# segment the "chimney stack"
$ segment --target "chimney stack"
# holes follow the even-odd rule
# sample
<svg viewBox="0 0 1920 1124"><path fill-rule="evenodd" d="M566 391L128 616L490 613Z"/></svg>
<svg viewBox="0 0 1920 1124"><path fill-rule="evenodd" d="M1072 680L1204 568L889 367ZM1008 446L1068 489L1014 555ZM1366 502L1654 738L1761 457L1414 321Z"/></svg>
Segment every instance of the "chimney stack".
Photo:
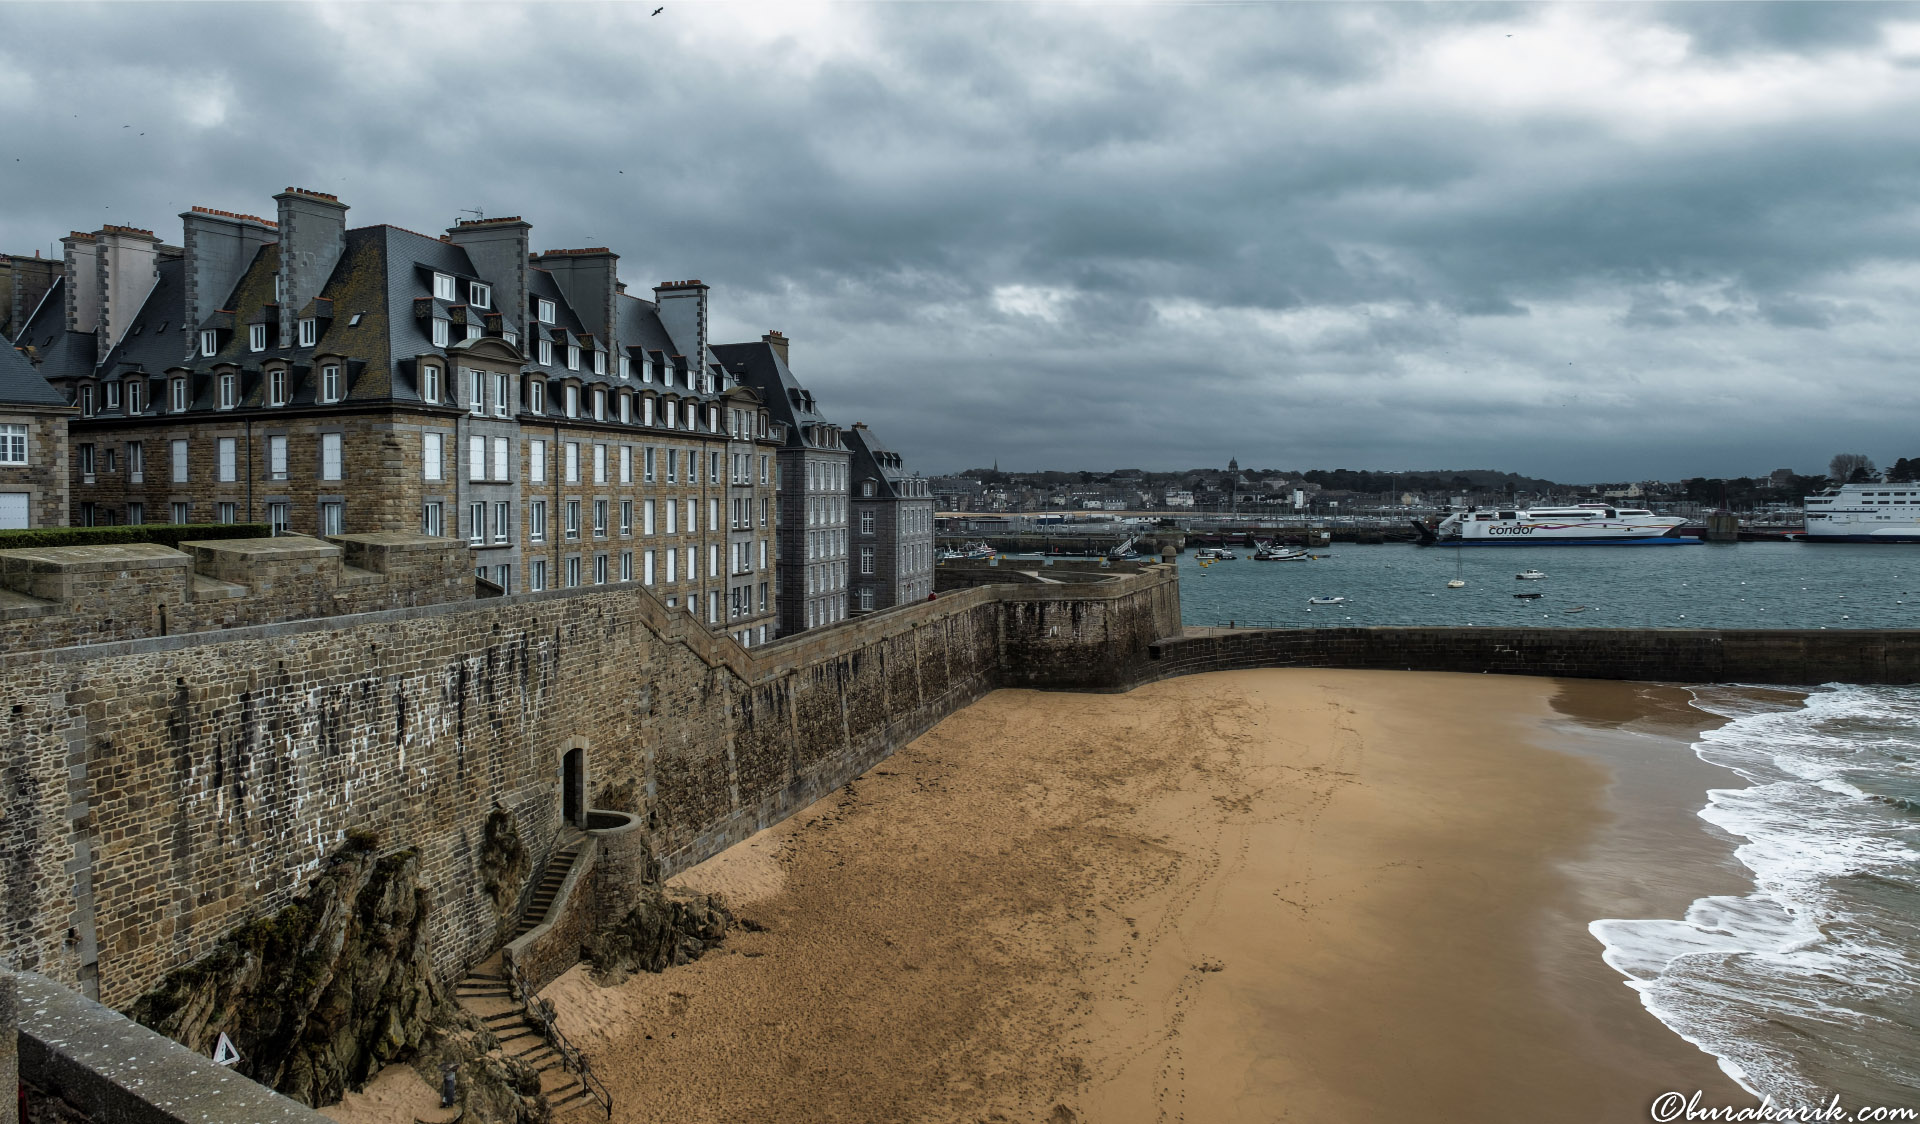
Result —
<svg viewBox="0 0 1920 1124"><path fill-rule="evenodd" d="M549 272L586 329L607 345L611 353L618 354L616 297L619 291L617 272L618 255L605 247L597 248L545 251L534 263Z"/></svg>
<svg viewBox="0 0 1920 1124"><path fill-rule="evenodd" d="M197 330L207 317L225 306L239 280L255 259L260 247L278 241L277 224L263 218L195 206L188 212L181 213L185 259L184 296L189 332Z"/></svg>
<svg viewBox="0 0 1920 1124"><path fill-rule="evenodd" d="M711 362L707 347L708 299L709 287L697 280L663 283L653 287L660 321L675 345L688 360L690 371L696 378L704 376Z"/></svg>
<svg viewBox="0 0 1920 1124"><path fill-rule="evenodd" d="M67 282L64 295L66 330L72 332L97 330L100 310L99 280L96 265L97 249L95 235L74 231L63 239L63 267Z"/></svg>
<svg viewBox="0 0 1920 1124"><path fill-rule="evenodd" d="M778 356L782 364L790 366L788 338L778 330L771 330L762 337L764 343L770 346Z"/></svg>
<svg viewBox="0 0 1920 1124"><path fill-rule="evenodd" d="M308 303L320 295L344 251L346 205L332 194L290 187L274 197L278 206L277 224L280 247L280 346L291 346L295 320Z"/></svg>
<svg viewBox="0 0 1920 1124"><path fill-rule="evenodd" d="M103 359L125 334L158 281L157 267L161 240L151 231L136 228L108 225L95 232L95 268L98 274L98 356Z"/></svg>
<svg viewBox="0 0 1920 1124"><path fill-rule="evenodd" d="M447 230L447 241L465 250L479 276L492 286L494 309L501 314L503 327L515 333L526 351L525 321L528 311L527 276L530 224L515 216L464 221Z"/></svg>

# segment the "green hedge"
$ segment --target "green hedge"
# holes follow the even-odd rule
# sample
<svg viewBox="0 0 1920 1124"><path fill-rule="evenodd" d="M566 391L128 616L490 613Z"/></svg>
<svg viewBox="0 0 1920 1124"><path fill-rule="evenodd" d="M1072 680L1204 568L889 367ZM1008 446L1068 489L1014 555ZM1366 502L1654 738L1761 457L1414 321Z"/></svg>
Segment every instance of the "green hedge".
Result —
<svg viewBox="0 0 1920 1124"><path fill-rule="evenodd" d="M181 541L239 538L261 538L271 536L271 525L262 523L239 524L154 524L53 528L0 531L0 549L32 548L139 543L155 543L175 548Z"/></svg>

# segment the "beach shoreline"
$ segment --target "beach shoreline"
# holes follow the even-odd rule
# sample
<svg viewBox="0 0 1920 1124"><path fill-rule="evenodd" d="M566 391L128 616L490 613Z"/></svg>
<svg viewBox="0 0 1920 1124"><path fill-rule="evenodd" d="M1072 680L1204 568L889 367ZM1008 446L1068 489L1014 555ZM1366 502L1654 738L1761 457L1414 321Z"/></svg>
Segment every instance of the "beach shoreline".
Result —
<svg viewBox="0 0 1920 1124"><path fill-rule="evenodd" d="M1658 1092L1702 1090L1705 1104L1750 1102L1716 1066L1646 1012L1585 931L1587 922L1713 891L1688 881L1734 876L1717 841L1689 821L1705 790L1686 741L1708 716L1689 717L1678 689L1512 677L1291 669L1195 675L1112 696L999 691L958 713L831 798L681 876L684 886L722 891L752 925L699 962L602 990L575 969L546 992L631 1119L1160 1121L1641 1120ZM1636 872L1664 849L1679 855L1662 878ZM1646 783L1668 804L1635 813ZM1656 820L1668 837L1634 842Z"/></svg>

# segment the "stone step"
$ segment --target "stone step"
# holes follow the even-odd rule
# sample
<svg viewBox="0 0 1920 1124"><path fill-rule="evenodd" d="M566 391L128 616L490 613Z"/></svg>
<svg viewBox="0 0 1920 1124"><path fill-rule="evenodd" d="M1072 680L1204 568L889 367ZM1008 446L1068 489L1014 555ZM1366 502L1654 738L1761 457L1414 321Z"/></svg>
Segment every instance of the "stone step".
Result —
<svg viewBox="0 0 1920 1124"><path fill-rule="evenodd" d="M496 1040L503 1044L527 1038L540 1038L539 1033L531 1028L523 1028L516 1033L503 1035L496 1035Z"/></svg>
<svg viewBox="0 0 1920 1124"><path fill-rule="evenodd" d="M560 1111L585 1101L592 1099L590 1091L583 1085L576 1081L572 1092L556 1101L549 1093L549 1103L551 1110Z"/></svg>
<svg viewBox="0 0 1920 1124"><path fill-rule="evenodd" d="M503 1025L510 1022L522 1022L524 1017L521 1011L515 1010L508 1011L482 1016L482 1021L493 1026Z"/></svg>

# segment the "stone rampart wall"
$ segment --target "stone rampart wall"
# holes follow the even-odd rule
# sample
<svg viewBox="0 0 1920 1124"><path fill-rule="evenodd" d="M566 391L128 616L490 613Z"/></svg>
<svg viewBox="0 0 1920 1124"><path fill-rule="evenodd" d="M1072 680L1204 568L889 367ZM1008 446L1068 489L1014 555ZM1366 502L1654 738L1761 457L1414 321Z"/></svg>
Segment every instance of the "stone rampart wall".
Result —
<svg viewBox="0 0 1920 1124"><path fill-rule="evenodd" d="M437 972L448 982L505 940L514 919L499 920L477 870L487 817L496 806L510 812L538 867L551 853L561 826L561 758L571 745L588 747L588 805L638 814L659 873L682 869L834 790L954 710L1005 682L1070 686L1033 662L1053 658L1087 669L1142 666L1147 642L1175 627L1172 571L1155 570L1088 585L969 589L746 651L634 585L595 587L0 655L0 744L5 748L0 839L0 955L124 1006L171 968L197 959L236 926L287 904L352 830L416 849L434 898L430 926Z"/></svg>

